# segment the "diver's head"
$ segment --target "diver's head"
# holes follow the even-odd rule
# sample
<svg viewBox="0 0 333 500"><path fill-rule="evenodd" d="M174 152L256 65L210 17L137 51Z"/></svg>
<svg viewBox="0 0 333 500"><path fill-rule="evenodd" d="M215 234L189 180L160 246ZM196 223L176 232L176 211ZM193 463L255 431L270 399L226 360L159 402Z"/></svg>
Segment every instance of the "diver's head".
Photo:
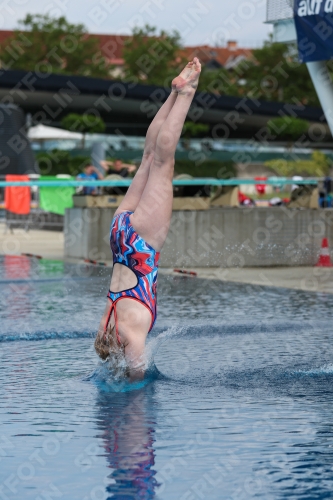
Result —
<svg viewBox="0 0 333 500"><path fill-rule="evenodd" d="M94 345L97 354L99 355L102 360L106 360L109 356L110 352L109 346L106 339L103 337L101 337L97 334Z"/></svg>
<svg viewBox="0 0 333 500"><path fill-rule="evenodd" d="M95 341L94 346L97 353L102 360L107 360L109 356L113 354L117 354L124 349L119 345L116 339L115 325L112 327L108 325L105 332L102 333L98 332Z"/></svg>

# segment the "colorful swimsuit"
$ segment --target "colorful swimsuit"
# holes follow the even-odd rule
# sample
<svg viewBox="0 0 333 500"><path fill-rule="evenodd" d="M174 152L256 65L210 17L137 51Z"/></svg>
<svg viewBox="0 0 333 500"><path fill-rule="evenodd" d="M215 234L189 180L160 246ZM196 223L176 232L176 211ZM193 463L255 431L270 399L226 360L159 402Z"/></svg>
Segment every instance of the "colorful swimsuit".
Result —
<svg viewBox="0 0 333 500"><path fill-rule="evenodd" d="M105 328L105 331L111 317L112 311L114 311L115 323L117 340L121 344L117 326L116 303L123 298L130 298L139 302L146 306L150 312L152 318L149 332L153 327L157 316L156 307L157 295L156 295L158 264L160 253L155 250L139 236L133 227L130 221L130 216L133 212L128 211L117 214L114 218L111 224L110 235L110 244L113 255L113 264L119 264L124 265L133 271L137 278L137 284L132 288L118 292L109 291L108 296L112 304Z"/></svg>

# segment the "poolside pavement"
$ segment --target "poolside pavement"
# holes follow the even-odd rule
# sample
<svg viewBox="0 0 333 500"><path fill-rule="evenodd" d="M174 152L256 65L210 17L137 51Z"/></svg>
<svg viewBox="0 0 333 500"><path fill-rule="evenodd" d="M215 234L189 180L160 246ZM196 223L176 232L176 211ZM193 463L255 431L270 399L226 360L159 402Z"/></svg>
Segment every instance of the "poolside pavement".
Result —
<svg viewBox="0 0 333 500"><path fill-rule="evenodd" d="M295 289L307 291L333 293L333 268L307 267L263 267L261 268L196 268L190 269L196 272L198 278L207 279L212 279L256 285L267 287L278 287ZM12 233L9 232L5 233L5 227L4 223L0 223L0 255L8 254L17 255L24 253L35 254L47 259L64 260L64 232L37 230L30 230L27 232L22 229L14 229ZM173 269L160 268L160 274L173 274ZM65 259L74 262L78 260L71 259ZM111 266L111 260L107 263Z"/></svg>
<svg viewBox="0 0 333 500"><path fill-rule="evenodd" d="M63 260L64 258L64 233L59 231L55 231L37 230L33 229L26 231L23 229L13 229L12 233L9 230L6 232L5 224L1 221L0 226L0 254L11 254L20 255L23 253L28 253L41 256L46 259Z"/></svg>
<svg viewBox="0 0 333 500"><path fill-rule="evenodd" d="M277 287L294 289L306 291L323 292L333 294L333 268L307 267L283 267L239 268L200 268L195 269L199 278L210 279L215 279L228 282L235 282L254 285L259 285L265 287Z"/></svg>

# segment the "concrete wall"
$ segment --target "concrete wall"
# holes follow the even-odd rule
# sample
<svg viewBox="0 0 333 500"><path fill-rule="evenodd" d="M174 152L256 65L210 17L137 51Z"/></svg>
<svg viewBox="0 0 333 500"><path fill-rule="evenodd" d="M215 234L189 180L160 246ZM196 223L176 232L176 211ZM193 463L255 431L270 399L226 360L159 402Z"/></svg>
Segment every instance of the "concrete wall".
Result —
<svg viewBox="0 0 333 500"><path fill-rule="evenodd" d="M161 255L161 267L183 267L227 267L244 266L248 267L267 266L289 266L314 265L317 260L322 238L325 234L329 237L330 247L333 248L333 210L289 209L280 207L272 208L220 208L198 211L174 211L168 238ZM87 258L95 260L111 260L109 241L109 233L110 225L115 209L89 208L74 208L66 211L65 222L65 256L82 259Z"/></svg>

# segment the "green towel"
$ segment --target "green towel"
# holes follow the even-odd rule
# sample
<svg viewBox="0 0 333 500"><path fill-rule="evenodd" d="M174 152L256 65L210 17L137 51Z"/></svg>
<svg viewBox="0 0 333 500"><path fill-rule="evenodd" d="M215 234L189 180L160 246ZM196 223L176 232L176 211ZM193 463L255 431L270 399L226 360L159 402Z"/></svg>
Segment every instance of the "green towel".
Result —
<svg viewBox="0 0 333 500"><path fill-rule="evenodd" d="M40 208L45 211L61 215L65 215L65 209L73 207L73 201L72 197L75 192L75 188L73 187L63 186L65 187L39 187L39 200ZM59 179L54 176L41 176L38 180L45 181L52 180L63 181L65 184L68 179Z"/></svg>

